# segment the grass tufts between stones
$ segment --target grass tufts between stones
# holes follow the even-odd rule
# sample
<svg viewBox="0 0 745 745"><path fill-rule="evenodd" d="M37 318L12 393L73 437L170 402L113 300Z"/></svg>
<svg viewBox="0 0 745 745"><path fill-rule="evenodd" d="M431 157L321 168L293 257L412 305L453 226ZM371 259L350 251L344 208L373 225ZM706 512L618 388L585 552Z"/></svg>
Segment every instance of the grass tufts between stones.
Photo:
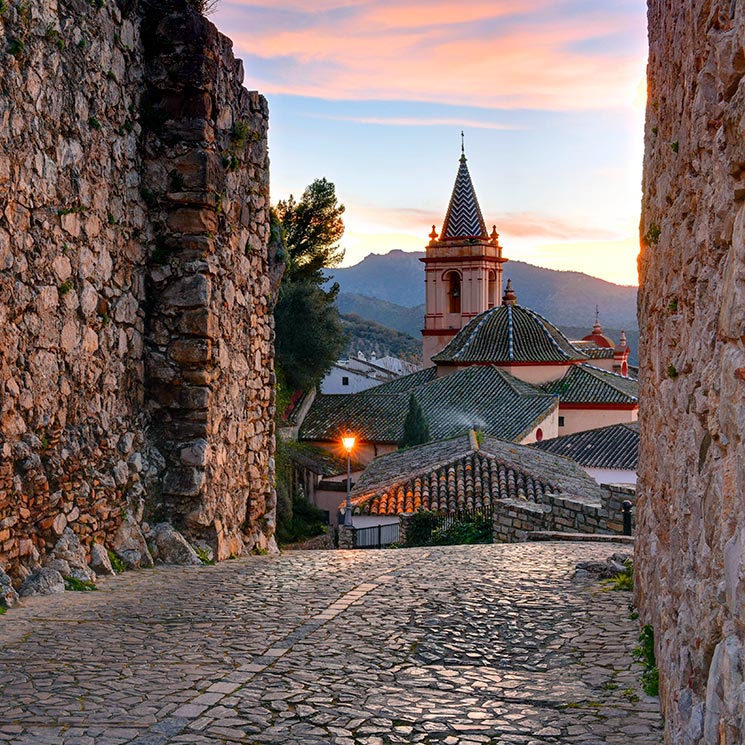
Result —
<svg viewBox="0 0 745 745"><path fill-rule="evenodd" d="M126 571L127 567L125 563L112 551L108 549L107 553L111 566L113 570L116 574L120 574Z"/></svg>
<svg viewBox="0 0 745 745"><path fill-rule="evenodd" d="M205 565L212 566L216 564L215 560L210 558L208 550L200 547L195 547L195 551L200 561Z"/></svg>
<svg viewBox="0 0 745 745"><path fill-rule="evenodd" d="M93 581L81 580L74 577L65 578L65 589L71 591L95 591L98 589Z"/></svg>

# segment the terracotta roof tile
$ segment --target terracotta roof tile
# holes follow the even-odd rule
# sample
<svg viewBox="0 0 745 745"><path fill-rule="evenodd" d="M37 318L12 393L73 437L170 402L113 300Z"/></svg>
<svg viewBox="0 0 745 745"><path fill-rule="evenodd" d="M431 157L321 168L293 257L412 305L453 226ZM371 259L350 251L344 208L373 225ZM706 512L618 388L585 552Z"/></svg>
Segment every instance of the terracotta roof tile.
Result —
<svg viewBox="0 0 745 745"><path fill-rule="evenodd" d="M601 491L597 483L572 461L552 454L488 437L477 449L467 435L449 440L432 443L382 456L369 465L353 490L352 497L355 511L366 514L393 515L416 511L420 509L447 512L466 509L477 510L500 499L521 499L536 502L546 493L563 494L596 503L601 500Z"/></svg>

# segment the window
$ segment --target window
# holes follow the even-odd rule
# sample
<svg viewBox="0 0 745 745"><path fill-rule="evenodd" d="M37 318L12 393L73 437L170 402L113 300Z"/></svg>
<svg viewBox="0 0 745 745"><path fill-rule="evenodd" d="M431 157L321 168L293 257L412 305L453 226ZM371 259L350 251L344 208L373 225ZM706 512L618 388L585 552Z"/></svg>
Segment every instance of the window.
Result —
<svg viewBox="0 0 745 745"><path fill-rule="evenodd" d="M461 278L458 272L453 271L448 273L447 278L448 282L449 312L459 314L461 311Z"/></svg>
<svg viewBox="0 0 745 745"><path fill-rule="evenodd" d="M565 426L565 420L563 416L559 416L558 419L558 426L561 427Z"/></svg>
<svg viewBox="0 0 745 745"><path fill-rule="evenodd" d="M342 385L344 386L348 386L349 384L349 377L347 376L343 376L342 379Z"/></svg>

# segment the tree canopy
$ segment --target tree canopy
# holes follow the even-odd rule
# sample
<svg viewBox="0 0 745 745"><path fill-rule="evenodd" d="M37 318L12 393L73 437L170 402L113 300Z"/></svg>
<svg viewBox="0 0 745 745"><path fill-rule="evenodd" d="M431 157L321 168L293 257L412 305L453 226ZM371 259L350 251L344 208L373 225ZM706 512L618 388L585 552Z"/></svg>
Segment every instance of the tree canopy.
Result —
<svg viewBox="0 0 745 745"><path fill-rule="evenodd" d="M407 414L404 422L403 435L399 445L400 449L422 444L429 442L430 438L429 427L420 404L412 393L409 399L409 405Z"/></svg>
<svg viewBox="0 0 745 745"><path fill-rule="evenodd" d="M343 260L344 250L339 247L338 242L344 234L344 224L342 218L345 209L344 205L338 203L334 183L322 178L316 180L306 188L300 201L296 201L292 195L286 200L280 201L275 208L276 214L284 232L284 239L289 255L289 264L285 276L291 281L300 281L307 280L320 285L327 280L322 272L323 268L336 266Z"/></svg>
<svg viewBox="0 0 745 745"><path fill-rule="evenodd" d="M288 264L280 287L279 298L275 308L276 356L290 390L306 390L319 382L343 352L346 340L343 327L335 303L339 288L336 283L327 291L322 286L326 280L322 270L336 265L343 259L344 251L337 245L344 233L344 224L341 218L345 207L337 202L334 184L322 178L316 180L305 189L301 199L297 202L293 196L279 202L275 209L276 218L281 228Z"/></svg>

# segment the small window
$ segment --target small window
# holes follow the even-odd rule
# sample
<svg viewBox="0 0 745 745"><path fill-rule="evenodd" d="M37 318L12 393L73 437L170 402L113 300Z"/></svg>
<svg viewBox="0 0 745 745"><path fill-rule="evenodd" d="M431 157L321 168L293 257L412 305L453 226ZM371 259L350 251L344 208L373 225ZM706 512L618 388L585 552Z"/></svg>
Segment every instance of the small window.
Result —
<svg viewBox="0 0 745 745"><path fill-rule="evenodd" d="M349 384L349 377L347 376L343 376L342 379L342 385L344 386L348 386Z"/></svg>
<svg viewBox="0 0 745 745"><path fill-rule="evenodd" d="M536 429L536 440L537 442L541 442L543 438L543 432L541 428Z"/></svg>
<svg viewBox="0 0 745 745"><path fill-rule="evenodd" d="M558 419L558 426L560 427L564 427L565 425L565 420L563 416L559 416Z"/></svg>

